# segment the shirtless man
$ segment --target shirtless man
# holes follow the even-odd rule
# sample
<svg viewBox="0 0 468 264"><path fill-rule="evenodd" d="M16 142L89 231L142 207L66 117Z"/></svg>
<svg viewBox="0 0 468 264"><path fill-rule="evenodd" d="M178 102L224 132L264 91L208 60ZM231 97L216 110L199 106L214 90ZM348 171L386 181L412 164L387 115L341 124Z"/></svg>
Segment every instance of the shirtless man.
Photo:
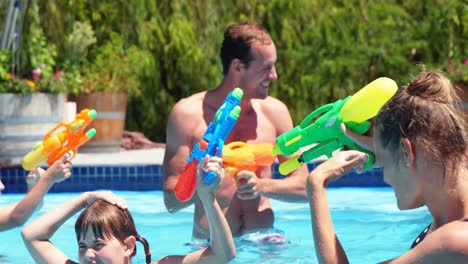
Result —
<svg viewBox="0 0 468 264"><path fill-rule="evenodd" d="M275 68L276 56L276 48L268 32L260 26L248 23L242 23L228 27L225 33L220 55L223 66L224 78L218 87L212 90L201 92L180 100L171 110L166 130L166 147L163 165L164 181L164 199L167 210L172 213L195 203L193 237L197 239L209 239L209 226L201 202L196 196L184 203L177 200L174 194L174 190L179 177L186 165L186 161L194 145L200 141L215 113L230 91L237 87L241 88L244 93L240 106L242 110L237 122L225 143L240 141L251 143L275 143L275 138L293 127L292 119L285 104L275 98L268 96L269 84L278 78ZM238 184L231 180L225 180L216 194L217 199L235 236L273 227L274 215L268 198L291 202L306 202L306 185L307 167L303 166L283 179L272 179L272 168L262 168L255 172L241 171L234 177L245 180ZM286 157L278 157L281 162ZM304 178L299 181L297 177Z"/></svg>

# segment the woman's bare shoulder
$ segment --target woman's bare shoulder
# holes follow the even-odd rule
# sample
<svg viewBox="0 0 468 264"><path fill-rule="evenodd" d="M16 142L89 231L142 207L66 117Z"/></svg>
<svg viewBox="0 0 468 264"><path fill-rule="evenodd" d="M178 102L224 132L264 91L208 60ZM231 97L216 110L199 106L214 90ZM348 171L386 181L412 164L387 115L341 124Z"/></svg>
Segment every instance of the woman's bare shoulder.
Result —
<svg viewBox="0 0 468 264"><path fill-rule="evenodd" d="M454 221L445 225L440 228L440 233L439 235L441 240L444 244L447 250L453 251L457 251L461 252L462 251L468 254L468 219L462 221Z"/></svg>

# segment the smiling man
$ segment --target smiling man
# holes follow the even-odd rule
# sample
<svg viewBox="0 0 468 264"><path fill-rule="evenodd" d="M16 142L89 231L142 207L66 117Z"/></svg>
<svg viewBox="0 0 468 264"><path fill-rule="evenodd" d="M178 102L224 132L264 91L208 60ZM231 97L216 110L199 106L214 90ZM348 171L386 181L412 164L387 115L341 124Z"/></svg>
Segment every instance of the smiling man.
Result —
<svg viewBox="0 0 468 264"><path fill-rule="evenodd" d="M244 94L240 105L242 110L237 122L225 143L240 141L251 143L275 143L275 138L293 127L292 119L286 106L279 100L268 95L270 84L278 78L275 65L277 59L275 46L269 33L259 25L248 23L239 23L228 27L225 32L220 54L224 77L219 86L214 89L198 93L177 102L171 111L166 130L166 147L163 166L164 174L164 197L167 210L172 213L195 203L193 234L194 239L208 239L210 235L206 216L202 205L196 195L186 202L180 202L174 195L175 186L186 165L186 161L194 145L199 142L225 97L236 87L240 87ZM303 166L284 179L272 179L272 167L261 168L256 171L242 171L227 177L234 177L238 180L243 179L239 184L230 180L225 180L216 195L234 236L272 228L274 223L274 217L269 198L292 202L306 202L305 186L307 169ZM277 244L278 236L273 234L272 238ZM277 157L282 161L287 158Z"/></svg>

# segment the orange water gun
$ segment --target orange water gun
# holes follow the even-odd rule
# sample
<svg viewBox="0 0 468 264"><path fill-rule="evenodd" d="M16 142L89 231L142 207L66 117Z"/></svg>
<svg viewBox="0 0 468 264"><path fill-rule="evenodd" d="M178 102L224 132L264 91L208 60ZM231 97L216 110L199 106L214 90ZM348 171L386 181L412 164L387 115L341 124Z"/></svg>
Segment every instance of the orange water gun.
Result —
<svg viewBox="0 0 468 264"><path fill-rule="evenodd" d="M237 182L234 177L238 172L242 170L246 170L255 172L259 167L270 166L276 159L276 155L272 155L273 144L267 143L255 144L251 144L239 141L235 141L237 142L232 142L224 146L222 154L224 169L226 174L231 176L233 180Z"/></svg>
<svg viewBox="0 0 468 264"><path fill-rule="evenodd" d="M26 170L31 170L36 167L46 159L49 166L59 159L65 154L69 152L73 154L69 159L69 160L73 159L77 152L77 148L88 141L96 134L96 130L93 127L86 132L83 131L96 116L96 111L93 109L84 109L76 115L74 120L70 123L62 122L57 125L45 135L43 141L37 144L35 148L25 156L22 161L22 167Z"/></svg>

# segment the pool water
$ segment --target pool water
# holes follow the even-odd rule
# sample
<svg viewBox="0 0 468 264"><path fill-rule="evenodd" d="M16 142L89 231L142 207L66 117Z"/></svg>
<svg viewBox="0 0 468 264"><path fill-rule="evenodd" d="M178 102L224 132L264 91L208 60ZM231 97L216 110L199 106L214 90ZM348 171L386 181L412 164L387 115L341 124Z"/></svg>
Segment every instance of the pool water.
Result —
<svg viewBox="0 0 468 264"><path fill-rule="evenodd" d="M374 263L392 258L401 254L408 250L415 237L427 226L431 219L425 207L409 211L399 211L396 205L394 194L390 188L354 188L328 188L328 197L335 228L351 263ZM185 244L191 240L193 206L174 214L168 214L164 206L162 191L137 192L131 191L115 191L126 200L133 215L140 234L148 239L151 249L153 262L166 255L177 255L189 253L193 248ZM246 241L256 234L236 238L237 256L231 263L317 263L313 242L308 203L285 203L272 200L272 205L275 211L275 228L282 231L291 243L280 245L263 245ZM0 263L34 263L23 244L20 233L21 227L0 233ZM74 230L74 224L78 213L61 227L51 240L71 258L77 262L77 246ZM33 218L73 197L80 193L48 193L43 208L33 216ZM0 206L15 202L22 198L24 194L7 194L0 196ZM145 263L142 245L138 243L137 254L131 263Z"/></svg>

